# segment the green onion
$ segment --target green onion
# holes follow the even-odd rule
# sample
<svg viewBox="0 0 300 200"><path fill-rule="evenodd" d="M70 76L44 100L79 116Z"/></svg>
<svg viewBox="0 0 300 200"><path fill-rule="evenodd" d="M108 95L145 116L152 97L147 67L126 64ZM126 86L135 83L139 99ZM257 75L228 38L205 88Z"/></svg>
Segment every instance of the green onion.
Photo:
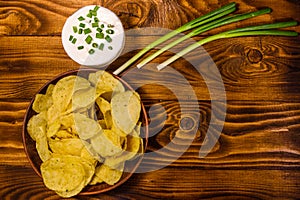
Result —
<svg viewBox="0 0 300 200"><path fill-rule="evenodd" d="M72 41L73 37L71 34L69 37L69 41Z"/></svg>
<svg viewBox="0 0 300 200"><path fill-rule="evenodd" d="M93 10L93 11L97 12L98 11L100 7L96 5Z"/></svg>
<svg viewBox="0 0 300 200"><path fill-rule="evenodd" d="M85 28L85 24L84 23L80 23L79 26L79 27L84 28Z"/></svg>
<svg viewBox="0 0 300 200"><path fill-rule="evenodd" d="M76 33L77 33L78 29L77 26L73 26L73 32Z"/></svg>
<svg viewBox="0 0 300 200"><path fill-rule="evenodd" d="M100 34L103 30L101 28L98 28L96 29Z"/></svg>
<svg viewBox="0 0 300 200"><path fill-rule="evenodd" d="M103 23L102 25L101 23L100 28L104 28L105 27Z"/></svg>
<svg viewBox="0 0 300 200"><path fill-rule="evenodd" d="M111 50L114 48L111 46L109 46L108 49Z"/></svg>
<svg viewBox="0 0 300 200"><path fill-rule="evenodd" d="M101 39L105 38L104 37L104 34L102 33L96 33L96 38Z"/></svg>
<svg viewBox="0 0 300 200"><path fill-rule="evenodd" d="M74 45L77 41L77 39L75 38L73 38L72 42Z"/></svg>
<svg viewBox="0 0 300 200"><path fill-rule="evenodd" d="M84 34L88 34L92 32L90 28L86 28L85 30L84 28Z"/></svg>
<svg viewBox="0 0 300 200"><path fill-rule="evenodd" d="M94 22L99 22L100 20L96 17L94 17Z"/></svg>
<svg viewBox="0 0 300 200"><path fill-rule="evenodd" d="M114 25L110 24L108 24L107 27L110 28L114 28Z"/></svg>
<svg viewBox="0 0 300 200"><path fill-rule="evenodd" d="M85 40L87 44L91 44L91 43L93 39L90 35L88 35Z"/></svg>
<svg viewBox="0 0 300 200"><path fill-rule="evenodd" d="M110 34L114 34L114 30L110 29L108 29L107 28L106 33Z"/></svg>
<svg viewBox="0 0 300 200"><path fill-rule="evenodd" d="M88 18L92 18L92 14L90 12L86 15Z"/></svg>
<svg viewBox="0 0 300 200"><path fill-rule="evenodd" d="M112 43L112 40L110 36L108 35L106 35L105 38L106 41L110 43L111 41Z"/></svg>
<svg viewBox="0 0 300 200"><path fill-rule="evenodd" d="M270 8L266 8L261 10L244 14L239 14L226 17L217 20L204 25L197 28L180 38L168 44L140 62L137 66L139 68L143 67L146 64L158 56L165 51L173 47L183 41L190 38L212 29L215 28L228 24L239 21L254 17L272 12Z"/></svg>
<svg viewBox="0 0 300 200"><path fill-rule="evenodd" d="M101 43L99 46L99 50L103 50L104 46L104 43Z"/></svg>
<svg viewBox="0 0 300 200"><path fill-rule="evenodd" d="M98 48L98 44L97 43L93 43L92 46L92 47L97 48Z"/></svg>
<svg viewBox="0 0 300 200"><path fill-rule="evenodd" d="M78 46L77 49L80 50L84 49L84 46Z"/></svg>
<svg viewBox="0 0 300 200"><path fill-rule="evenodd" d="M94 54L95 52L95 50L94 49L90 49L88 53L90 54Z"/></svg>
<svg viewBox="0 0 300 200"><path fill-rule="evenodd" d="M94 22L93 24L92 22L92 26L93 28L98 27L98 22Z"/></svg>
<svg viewBox="0 0 300 200"><path fill-rule="evenodd" d="M163 36L157 40L148 45L134 56L125 63L119 68L115 71L112 73L117 74L121 72L133 63L143 55L151 49L160 44L173 37L179 33L189 30L216 19L214 16L217 16L222 17L223 15L222 16L218 15L226 11L230 10L231 12L236 9L236 4L237 3L233 2L202 16L191 21L187 23L173 31Z"/></svg>
<svg viewBox="0 0 300 200"><path fill-rule="evenodd" d="M78 32L80 34L82 34L83 31L84 30L80 28Z"/></svg>
<svg viewBox="0 0 300 200"><path fill-rule="evenodd" d="M290 22L281 22L270 24L240 28L228 31L223 32L215 35L210 36L199 41L187 47L181 51L164 62L158 65L157 68L159 70L163 69L165 67L176 60L182 56L195 49L201 45L203 45L209 42L220 39L227 38L237 37L248 36L271 35L276 36L298 36L298 33L294 31L277 30L273 30L271 29L282 28L298 25L296 21L292 21Z"/></svg>
<svg viewBox="0 0 300 200"><path fill-rule="evenodd" d="M77 19L80 21L86 20L85 19L85 18L81 16Z"/></svg>

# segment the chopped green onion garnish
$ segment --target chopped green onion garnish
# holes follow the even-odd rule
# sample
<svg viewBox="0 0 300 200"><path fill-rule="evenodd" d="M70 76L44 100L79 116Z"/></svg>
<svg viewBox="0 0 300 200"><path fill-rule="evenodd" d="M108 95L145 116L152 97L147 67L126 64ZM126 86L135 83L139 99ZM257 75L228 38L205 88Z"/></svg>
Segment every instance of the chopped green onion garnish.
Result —
<svg viewBox="0 0 300 200"><path fill-rule="evenodd" d="M114 48L111 46L109 46L108 49L111 50Z"/></svg>
<svg viewBox="0 0 300 200"><path fill-rule="evenodd" d="M92 14L90 12L89 14L88 12L87 17L92 18Z"/></svg>
<svg viewBox="0 0 300 200"><path fill-rule="evenodd" d="M84 34L88 34L92 32L90 28L86 28L85 30L84 28Z"/></svg>
<svg viewBox="0 0 300 200"><path fill-rule="evenodd" d="M106 35L105 38L106 41L110 43L111 41L112 43L112 38L108 35Z"/></svg>
<svg viewBox="0 0 300 200"><path fill-rule="evenodd" d="M97 43L93 43L92 46L92 47L97 48L98 48L98 44Z"/></svg>
<svg viewBox="0 0 300 200"><path fill-rule="evenodd" d="M72 43L75 44L77 40L76 38L73 38Z"/></svg>
<svg viewBox="0 0 300 200"><path fill-rule="evenodd" d="M69 40L70 41L72 41L73 37L74 36L70 35Z"/></svg>
<svg viewBox="0 0 300 200"><path fill-rule="evenodd" d="M85 18L81 16L77 19L80 21L86 20L85 19Z"/></svg>
<svg viewBox="0 0 300 200"><path fill-rule="evenodd" d="M96 5L93 10L96 12L97 12L100 7Z"/></svg>
<svg viewBox="0 0 300 200"><path fill-rule="evenodd" d="M98 27L98 22L94 22L93 24L92 22L92 26L93 28Z"/></svg>
<svg viewBox="0 0 300 200"><path fill-rule="evenodd" d="M78 32L80 34L82 34L83 31L84 30L80 28Z"/></svg>
<svg viewBox="0 0 300 200"><path fill-rule="evenodd" d="M94 49L90 49L89 52L89 54L91 54L95 53L95 50Z"/></svg>
<svg viewBox="0 0 300 200"><path fill-rule="evenodd" d="M78 29L77 26L73 26L73 32L76 33L77 33Z"/></svg>
<svg viewBox="0 0 300 200"><path fill-rule="evenodd" d="M104 24L100 24L102 25L99 27L104 28L105 27Z"/></svg>
<svg viewBox="0 0 300 200"><path fill-rule="evenodd" d="M99 46L99 50L103 50L104 46L104 43L101 43Z"/></svg>
<svg viewBox="0 0 300 200"><path fill-rule="evenodd" d="M110 28L114 28L114 25L110 24L109 23L107 27Z"/></svg>
<svg viewBox="0 0 300 200"><path fill-rule="evenodd" d="M84 46L78 46L77 49L80 50L84 49Z"/></svg>
<svg viewBox="0 0 300 200"><path fill-rule="evenodd" d="M90 35L88 35L85 40L87 44L91 44L91 43L93 39Z"/></svg>
<svg viewBox="0 0 300 200"><path fill-rule="evenodd" d="M93 10L90 10L89 13L90 14L93 16L97 16L97 12Z"/></svg>
<svg viewBox="0 0 300 200"><path fill-rule="evenodd" d="M115 33L114 32L114 30L110 29L108 29L107 28L106 33L111 34Z"/></svg>
<svg viewBox="0 0 300 200"><path fill-rule="evenodd" d="M96 17L94 17L94 22L99 22L100 20Z"/></svg>
<svg viewBox="0 0 300 200"><path fill-rule="evenodd" d="M104 37L104 34L102 33L96 33L96 38L101 39L105 38Z"/></svg>
<svg viewBox="0 0 300 200"><path fill-rule="evenodd" d="M79 27L84 28L85 28L85 24L84 23L80 23L79 26Z"/></svg>
<svg viewBox="0 0 300 200"><path fill-rule="evenodd" d="M96 30L100 33L103 31L102 29L98 27Z"/></svg>

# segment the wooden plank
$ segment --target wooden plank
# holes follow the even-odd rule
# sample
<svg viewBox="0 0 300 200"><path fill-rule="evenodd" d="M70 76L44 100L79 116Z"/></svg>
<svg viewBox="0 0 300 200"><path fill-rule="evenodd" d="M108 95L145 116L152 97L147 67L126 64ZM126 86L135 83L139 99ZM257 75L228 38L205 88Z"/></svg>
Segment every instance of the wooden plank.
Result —
<svg viewBox="0 0 300 200"><path fill-rule="evenodd" d="M60 35L64 23L67 17L81 7L97 3L102 6L107 7L116 13L120 18L123 24L126 29L141 27L160 27L174 29L197 17L207 13L224 5L231 1L200 1L202 2L183 0L185 1L178 1L174 0L166 1L152 0L131 2L127 0L115 1L110 0L96 1L89 0L85 1L69 0L71 1L55 0L40 1L38 0L27 1L29 0L11 1L1 0L0 17L0 35ZM238 13L247 12L255 10L262 7L269 7L273 10L272 14L259 17L243 23L243 25L251 25L263 22L270 22L283 19L292 18L299 21L300 19L298 12L300 3L296 1L254 1L236 0L239 8ZM226 28L234 28L241 25L239 22L238 24L229 26ZM300 31L299 27L294 30ZM217 30L224 30L223 28Z"/></svg>
<svg viewBox="0 0 300 200"><path fill-rule="evenodd" d="M169 165L168 162L173 161L171 166L184 167L191 165L201 167L226 168L268 167L277 169L279 167L291 168L300 167L300 157L299 139L298 134L300 130L299 119L300 121L300 102L265 102L231 101L227 102L227 112L224 127L219 139L210 153L204 158L199 158L199 152L204 143L207 132L209 126L214 126L210 122L212 117L211 102L207 101L193 102L183 102L179 103L174 101L154 102L145 101L145 104L151 119L149 127L151 137L149 140L148 152L155 152L160 149L165 147L165 152L150 155L145 158L143 166L150 168L160 167L164 165ZM22 122L28 102L0 102L0 163L14 165L28 165L22 142ZM188 149L177 159L178 151L184 147ZM175 145L166 147L175 136L177 139ZM216 118L224 113L217 107L217 112ZM182 119L187 121L188 126L184 126ZM199 107L199 112L194 108ZM199 116L201 121L197 121Z"/></svg>
<svg viewBox="0 0 300 200"><path fill-rule="evenodd" d="M212 199L222 199L226 198L231 199L298 199L300 190L299 185L296 184L300 178L300 174L299 170L253 170L215 170L198 168L191 166L184 168L165 168L157 171L140 174L134 174L129 180L119 187L111 191L91 197L89 196L79 196L76 198L83 199L99 198L110 199ZM32 199L60 199L54 192L47 189L43 184L42 180L30 168L21 166L6 166L0 165L0 197L3 199L10 199L21 200L29 197ZM9 179L11 181L4 181Z"/></svg>
<svg viewBox="0 0 300 200"><path fill-rule="evenodd" d="M143 86L140 91L143 94L155 99L167 100L174 96L168 87L175 87L182 92L181 98L187 98L185 91L189 92L189 84L199 100L218 99L222 97L222 81L224 83L226 94L228 100L262 100L266 99L271 100L300 99L300 87L297 83L299 75L300 57L300 40L293 38L287 38L277 37L275 41L273 37L249 37L240 41L238 38L219 41L204 46L207 52L200 55L195 51L189 54L188 58L192 61L199 59L201 64L192 67L191 63L184 59L180 59L171 65L176 71L164 71L158 72L154 66L149 65L141 71L132 67L128 76L127 80L133 85ZM55 76L66 71L79 68L80 66L71 60L64 51L61 44L60 37L0 37L0 59L0 98L4 99L9 98L23 98L30 99L40 87ZM107 70L111 71L115 69L136 53L135 48L135 35L128 35L126 42L128 45L124 52L129 52L124 54L113 63ZM160 63L171 55L170 51L153 60L153 63ZM155 36L144 36L138 39L142 44L146 45L149 41L154 40ZM165 84L167 87L159 87L159 94L156 87L150 84L162 79L164 81L157 84ZM214 73L221 73L222 79L217 80L210 70L215 68ZM212 90L208 91L207 84L212 84ZM208 77L209 81L204 80L199 71L206 77ZM216 67L205 65L215 62ZM31 74L39 74L39 76L34 76ZM148 85L144 84L147 81Z"/></svg>

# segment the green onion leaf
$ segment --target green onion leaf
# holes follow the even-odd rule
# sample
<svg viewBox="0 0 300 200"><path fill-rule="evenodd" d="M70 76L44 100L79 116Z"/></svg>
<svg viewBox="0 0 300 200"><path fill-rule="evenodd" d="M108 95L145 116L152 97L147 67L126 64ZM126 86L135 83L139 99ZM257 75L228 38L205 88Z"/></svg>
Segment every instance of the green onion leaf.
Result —
<svg viewBox="0 0 300 200"><path fill-rule="evenodd" d="M97 43L93 43L92 46L92 47L97 48L98 48L98 44Z"/></svg>
<svg viewBox="0 0 300 200"><path fill-rule="evenodd" d="M72 41L73 37L71 34L69 37L69 41Z"/></svg>
<svg viewBox="0 0 300 200"><path fill-rule="evenodd" d="M100 7L96 5L93 10L96 12L98 11Z"/></svg>
<svg viewBox="0 0 300 200"><path fill-rule="evenodd" d="M78 29L76 26L73 26L73 32L76 33L77 33Z"/></svg>
<svg viewBox="0 0 300 200"><path fill-rule="evenodd" d="M80 50L84 49L84 46L78 46L77 49Z"/></svg>
<svg viewBox="0 0 300 200"><path fill-rule="evenodd" d="M73 38L72 42L74 45L77 41L77 39L75 38Z"/></svg>
<svg viewBox="0 0 300 200"><path fill-rule="evenodd" d="M84 23L80 23L79 26L79 27L84 28L85 28L85 24Z"/></svg>
<svg viewBox="0 0 300 200"><path fill-rule="evenodd" d="M90 13L89 12L86 16L89 18L92 18L92 14Z"/></svg>
<svg viewBox="0 0 300 200"><path fill-rule="evenodd" d="M101 43L99 46L99 50L103 50L104 48L104 43Z"/></svg>
<svg viewBox="0 0 300 200"><path fill-rule="evenodd" d="M100 33L103 31L102 29L98 27L96 30Z"/></svg>
<svg viewBox="0 0 300 200"><path fill-rule="evenodd" d="M96 38L101 39L105 38L104 37L104 34L102 33L96 33Z"/></svg>
<svg viewBox="0 0 300 200"><path fill-rule="evenodd" d="M92 32L90 28L86 28L85 30L84 28L84 33L85 35L91 33Z"/></svg>
<svg viewBox="0 0 300 200"><path fill-rule="evenodd" d="M111 50L114 48L111 46L109 46L108 49Z"/></svg>
<svg viewBox="0 0 300 200"><path fill-rule="evenodd" d="M85 19L85 18L81 16L77 19L80 21L86 20Z"/></svg>
<svg viewBox="0 0 300 200"><path fill-rule="evenodd" d="M99 22L100 20L96 17L94 17L94 22Z"/></svg>
<svg viewBox="0 0 300 200"><path fill-rule="evenodd" d="M114 30L110 29L108 29L107 28L106 33L111 34L115 33L114 32Z"/></svg>
<svg viewBox="0 0 300 200"><path fill-rule="evenodd" d="M94 22L93 24L92 22L92 26L93 28L98 27L98 22Z"/></svg>
<svg viewBox="0 0 300 200"><path fill-rule="evenodd" d="M103 23L102 25L101 23L100 28L104 28L105 27Z"/></svg>
<svg viewBox="0 0 300 200"><path fill-rule="evenodd" d="M78 32L80 34L84 33L83 32L83 29L80 28Z"/></svg>
<svg viewBox="0 0 300 200"><path fill-rule="evenodd" d="M90 35L88 35L85 40L87 44L91 44L91 43L93 39Z"/></svg>
<svg viewBox="0 0 300 200"><path fill-rule="evenodd" d="M94 49L90 49L89 52L89 54L94 54L95 52L95 50Z"/></svg>
<svg viewBox="0 0 300 200"><path fill-rule="evenodd" d="M108 35L106 35L105 38L106 41L110 43L111 41L112 43L112 38Z"/></svg>

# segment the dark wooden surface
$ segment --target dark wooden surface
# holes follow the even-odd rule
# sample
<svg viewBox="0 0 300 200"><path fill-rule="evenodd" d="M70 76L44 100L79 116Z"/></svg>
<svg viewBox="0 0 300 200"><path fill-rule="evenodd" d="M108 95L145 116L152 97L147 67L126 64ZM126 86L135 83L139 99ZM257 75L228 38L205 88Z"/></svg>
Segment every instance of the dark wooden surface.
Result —
<svg viewBox="0 0 300 200"><path fill-rule="evenodd" d="M213 42L204 46L220 71L225 86L227 101L226 118L221 136L212 150L204 159L198 157L211 117L211 103L211 99L204 80L190 69L188 64L183 58L171 65L185 76L190 83L197 96L197 101L184 101L187 107L200 107L201 122L193 142L188 150L178 159L168 166L156 171L133 175L127 182L115 190L95 196L78 196L73 199L300 199L300 42L300 38L270 37L265 36L228 39ZM68 16L82 6L96 3L112 10L120 17L126 30L147 27L160 27L174 29L188 21L228 3L228 1L198 1L188 0L176 1L140 0L136 1L120 0L87 1L71 0L67 1L57 0L26 0L14 1L0 0L0 199L60 199L55 193L45 188L40 178L34 173L25 155L22 140L22 121L29 102L40 87L55 76L66 71L80 68L66 54L63 49L60 36L64 22ZM162 130L149 140L148 152L155 151L167 145L179 128L181 112L176 97L163 87L152 85L145 85L139 90L147 108L154 110L152 129ZM251 11L259 8L270 7L273 13L243 22L217 29L208 34L239 26L292 19L300 21L300 3L296 0L260 0L256 1L238 0L239 12ZM129 34L126 39L126 48L130 49L135 43L146 45L158 36L149 34L137 37ZM149 157L143 162L147 165L162 165L172 159L176 149L170 149L168 153L154 157ZM137 51L131 51L117 60L107 69L111 71L131 57ZM152 79L158 72L150 68L138 77ZM154 61L161 62L172 54L167 52ZM184 90L184 85L177 83L175 78L170 83ZM161 113L164 109L167 115L165 123L160 121L165 117ZM144 80L137 80L134 84L142 84ZM300 26L291 29L300 32ZM191 112L191 118L200 114Z"/></svg>

